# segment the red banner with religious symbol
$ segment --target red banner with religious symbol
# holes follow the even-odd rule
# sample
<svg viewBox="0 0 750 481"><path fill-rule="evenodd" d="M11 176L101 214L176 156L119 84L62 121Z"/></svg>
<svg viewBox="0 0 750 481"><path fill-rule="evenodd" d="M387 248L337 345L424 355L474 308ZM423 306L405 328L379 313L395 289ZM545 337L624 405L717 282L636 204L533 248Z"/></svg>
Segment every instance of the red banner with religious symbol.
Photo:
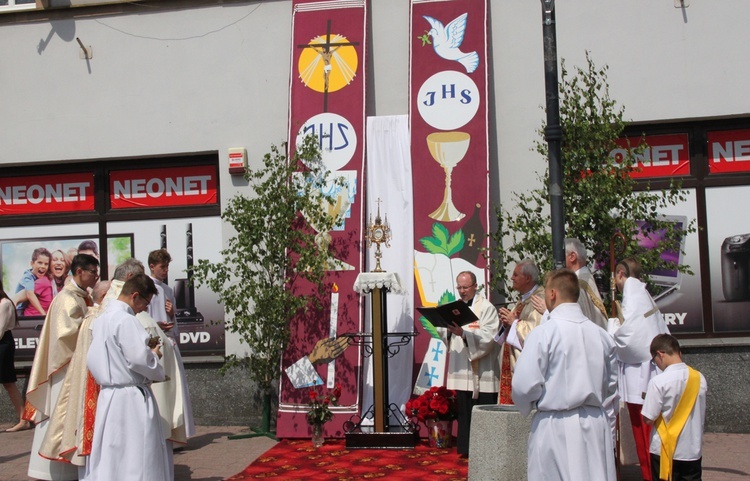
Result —
<svg viewBox="0 0 750 481"><path fill-rule="evenodd" d="M291 340L283 356L277 429L277 437L309 437L311 432L305 418L309 405L311 389L325 390L340 386L342 391L338 406L331 408L335 418L325 425L325 436L343 435L342 423L359 412L360 395L359 386L360 349L352 345L331 362L321 359L316 344L323 339L364 331L360 296L352 290L354 283L363 266L362 238L363 208L364 129L365 119L366 0L336 0L324 1L294 0L291 57L289 142L292 147L306 135L318 137L324 163L331 172L331 178L344 178L344 185L331 185L328 193L338 199L336 214L341 221L338 230L317 233L330 241L327 279L328 295L323 301L324 309L320 315L296 319L291 326Z"/></svg>
<svg viewBox="0 0 750 481"><path fill-rule="evenodd" d="M488 247L489 206L488 79L487 0L411 0L410 69L410 107L414 208L415 305L432 306L459 298L455 289L457 274L463 271L475 272L480 289L487 282L487 264L481 250ZM415 337L415 361L422 366L416 378L417 389L426 389L433 385L442 385L445 350L432 344L430 334ZM416 322L418 331L423 331L420 322Z"/></svg>

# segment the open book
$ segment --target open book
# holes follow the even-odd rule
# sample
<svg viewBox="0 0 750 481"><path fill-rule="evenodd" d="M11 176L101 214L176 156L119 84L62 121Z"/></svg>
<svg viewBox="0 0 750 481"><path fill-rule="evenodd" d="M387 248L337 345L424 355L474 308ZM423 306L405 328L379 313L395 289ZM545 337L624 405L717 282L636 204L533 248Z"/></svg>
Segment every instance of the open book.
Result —
<svg viewBox="0 0 750 481"><path fill-rule="evenodd" d="M452 302L434 307L417 307L417 309L433 326L446 328L453 323L463 326L479 319L476 316L466 302L461 300L457 300Z"/></svg>

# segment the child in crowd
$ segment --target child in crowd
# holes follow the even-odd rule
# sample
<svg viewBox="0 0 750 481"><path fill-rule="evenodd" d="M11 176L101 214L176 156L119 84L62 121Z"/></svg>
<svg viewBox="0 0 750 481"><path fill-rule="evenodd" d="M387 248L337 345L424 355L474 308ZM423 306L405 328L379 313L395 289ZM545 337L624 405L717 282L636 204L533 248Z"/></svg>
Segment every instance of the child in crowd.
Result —
<svg viewBox="0 0 750 481"><path fill-rule="evenodd" d="M700 481L702 474L702 446L707 384L703 375L685 364L682 360L679 342L669 334L658 334L651 343L650 350L653 361L661 372L653 378L649 383L642 410L644 421L654 427L651 433L650 451L653 480L682 481Z"/></svg>
<svg viewBox="0 0 750 481"><path fill-rule="evenodd" d="M42 309L38 310L34 305L29 305L24 309L23 314L25 316L34 316L45 315L54 297L53 284L49 271L47 271L47 274L37 278L34 284L34 292Z"/></svg>
<svg viewBox="0 0 750 481"><path fill-rule="evenodd" d="M44 247L39 247L33 251L29 269L24 272L21 280L17 286L15 291L16 295L14 299L17 311L19 315L45 315L52 298L51 281L47 275L51 256L50 252ZM37 281L43 278L47 280L46 285L43 279L39 284L39 292L42 296L46 306L43 305L42 301L37 293ZM27 308L34 308L27 313Z"/></svg>

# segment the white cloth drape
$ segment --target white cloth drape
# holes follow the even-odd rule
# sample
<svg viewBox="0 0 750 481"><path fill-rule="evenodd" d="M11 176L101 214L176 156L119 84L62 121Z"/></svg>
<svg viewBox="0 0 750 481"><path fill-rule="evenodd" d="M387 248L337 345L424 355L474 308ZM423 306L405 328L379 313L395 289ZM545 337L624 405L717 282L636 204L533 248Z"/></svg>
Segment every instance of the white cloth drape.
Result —
<svg viewBox="0 0 750 481"><path fill-rule="evenodd" d="M413 266L413 222L411 160L408 115L367 117L367 202L368 222L371 213L373 223L379 206L376 200L380 199L380 212L384 222L387 214L393 237L389 247L381 246L382 257L381 266L383 270L397 273L407 293L403 294L388 293L387 301L388 332L412 332L414 328L412 287L414 283ZM389 402L402 408L411 395L413 356L413 340L408 345L402 346L397 354L389 359ZM373 405L373 382L372 357L364 359L363 375L364 382L362 411ZM367 270L375 269L374 247L368 250ZM366 332L371 332L370 306L368 298L366 312ZM390 338L393 342L399 338Z"/></svg>

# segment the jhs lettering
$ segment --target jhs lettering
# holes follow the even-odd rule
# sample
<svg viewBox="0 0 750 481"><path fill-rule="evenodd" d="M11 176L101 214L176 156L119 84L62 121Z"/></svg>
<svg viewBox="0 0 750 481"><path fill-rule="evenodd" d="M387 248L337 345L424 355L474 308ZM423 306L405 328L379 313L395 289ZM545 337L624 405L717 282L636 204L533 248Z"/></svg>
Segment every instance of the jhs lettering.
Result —
<svg viewBox="0 0 750 481"><path fill-rule="evenodd" d="M441 99L455 99L457 95L455 84L441 86L443 91L439 93ZM460 97L459 102L466 105L472 101L471 92L469 89L463 89L458 94ZM426 93L426 100L423 102L425 106L431 106L435 104L435 99L438 92L432 91Z"/></svg>

